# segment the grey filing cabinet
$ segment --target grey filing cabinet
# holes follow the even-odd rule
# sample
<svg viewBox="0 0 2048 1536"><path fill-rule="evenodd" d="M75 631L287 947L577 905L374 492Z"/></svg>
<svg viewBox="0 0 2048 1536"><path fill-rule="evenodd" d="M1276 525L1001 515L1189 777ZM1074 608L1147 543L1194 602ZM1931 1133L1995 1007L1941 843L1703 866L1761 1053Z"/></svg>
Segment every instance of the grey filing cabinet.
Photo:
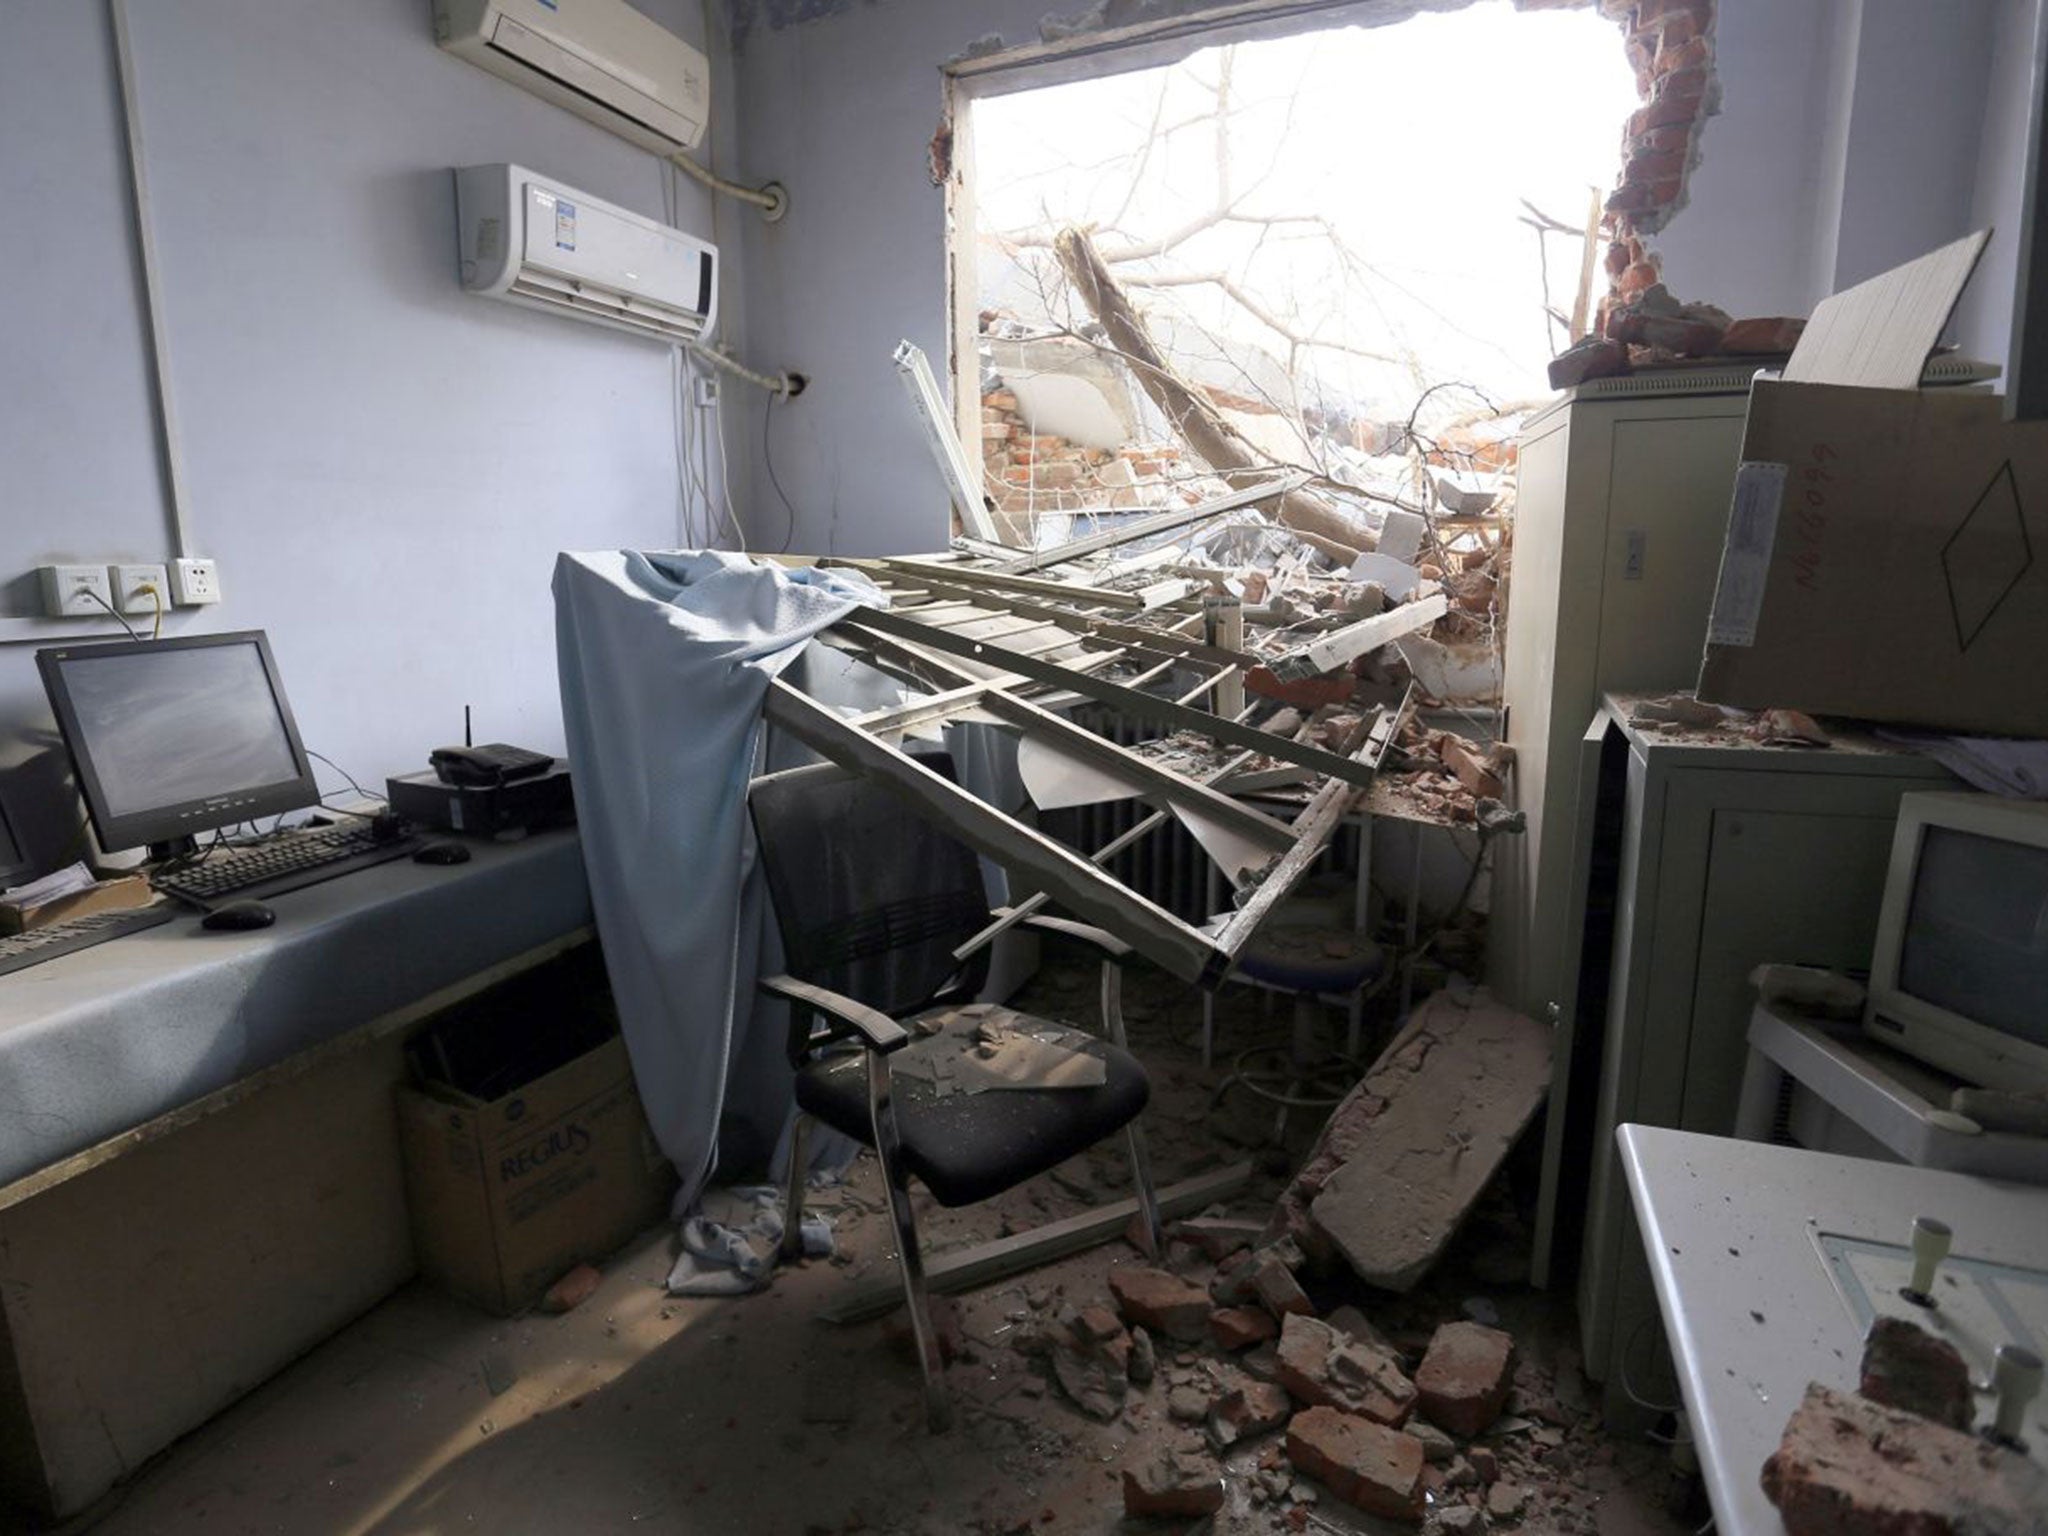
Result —
<svg viewBox="0 0 2048 1536"><path fill-rule="evenodd" d="M1752 369L1732 367L1595 380L1530 416L1521 432L1503 664L1503 735L1516 754L1509 798L1529 818L1526 835L1496 844L1489 914L1488 982L1495 994L1539 1020L1567 1010L1574 910L1569 898L1580 741L1604 694L1692 688L1697 678L1727 521Z"/></svg>
<svg viewBox="0 0 2048 1536"><path fill-rule="evenodd" d="M1631 699L1612 695L1582 738L1579 769L1588 823L1569 885L1584 898L1586 916L1575 1015L1580 1053L1599 1062L1597 1084L1583 1077L1553 1109L1557 1120L1582 1129L1563 1138L1562 1166L1545 1169L1567 1209L1586 1198L1577 1290L1586 1370L1605 1385L1610 1422L1629 1422L1620 1360L1639 1381L1661 1348L1656 1304L1615 1142L1615 1127L1632 1122L1725 1136L1734 1130L1753 998L1747 975L1759 963L1784 960L1858 971L1868 968L1899 798L1910 791L1961 787L1940 765L1843 728L1827 750L1764 747L1735 731L1666 733L1630 725Z"/></svg>

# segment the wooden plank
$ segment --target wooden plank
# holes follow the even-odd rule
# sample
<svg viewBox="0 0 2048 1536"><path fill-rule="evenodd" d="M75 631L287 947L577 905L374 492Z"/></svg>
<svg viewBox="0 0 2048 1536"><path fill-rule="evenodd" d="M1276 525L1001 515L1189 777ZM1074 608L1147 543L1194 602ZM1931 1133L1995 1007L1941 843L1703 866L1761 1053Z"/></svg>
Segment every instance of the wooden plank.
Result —
<svg viewBox="0 0 2048 1536"><path fill-rule="evenodd" d="M1083 919L1105 927L1181 980L1204 981L1220 973L1221 959L1208 937L1099 870L1077 854L996 809L894 747L868 735L780 679L768 687L766 718L833 762L881 782L928 811L966 843L1001 864L1026 871Z"/></svg>
<svg viewBox="0 0 2048 1536"><path fill-rule="evenodd" d="M1153 720L1172 729L1199 733L1227 746L1253 749L1343 780L1361 788L1371 784L1372 770L1346 757L1276 735L1093 676L1086 676L1016 653L994 642L968 641L880 609L860 609L832 628L842 632L880 632L1107 703L1137 718Z"/></svg>
<svg viewBox="0 0 2048 1536"><path fill-rule="evenodd" d="M1135 1196L1033 1229L966 1249L926 1257L927 1288L935 1293L952 1294L969 1291L1101 1244L1120 1236L1138 1210ZM1253 1173L1249 1162L1240 1162L1157 1190L1162 1220L1195 1213L1245 1187ZM818 1311L820 1319L839 1324L858 1323L886 1315L902 1302L901 1284L893 1276L859 1281Z"/></svg>
<svg viewBox="0 0 2048 1536"><path fill-rule="evenodd" d="M1050 549L1008 559L1001 568L1005 573L1026 574L1071 561L1096 552L1193 525L1261 501L1273 500L1308 483L1310 477L1306 472L1292 471L1255 485L1189 507L1131 521Z"/></svg>
<svg viewBox="0 0 2048 1536"><path fill-rule="evenodd" d="M421 1021L462 1000L595 938L593 928L583 926L485 969L327 1041L308 1048L127 1131L108 1138L0 1188L1 1212L132 1150L219 1113L264 1090L300 1076Z"/></svg>

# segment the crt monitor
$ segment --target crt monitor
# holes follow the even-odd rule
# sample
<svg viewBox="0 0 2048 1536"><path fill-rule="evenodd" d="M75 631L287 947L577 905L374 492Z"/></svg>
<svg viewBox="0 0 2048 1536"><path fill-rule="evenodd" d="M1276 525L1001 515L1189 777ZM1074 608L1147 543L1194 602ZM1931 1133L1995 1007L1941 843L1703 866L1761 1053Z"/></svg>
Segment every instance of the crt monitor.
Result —
<svg viewBox="0 0 2048 1536"><path fill-rule="evenodd" d="M160 640L76 645L38 651L39 669L101 845L110 850L147 845L157 858L188 850L197 835L263 816L311 806L319 801L312 768L301 742L264 632L252 631Z"/></svg>
<svg viewBox="0 0 2048 1536"><path fill-rule="evenodd" d="M1902 797L1874 955L1864 1027L1874 1037L1975 1085L2001 1089L2048 1090L2048 803L1968 793L1916 793Z"/></svg>

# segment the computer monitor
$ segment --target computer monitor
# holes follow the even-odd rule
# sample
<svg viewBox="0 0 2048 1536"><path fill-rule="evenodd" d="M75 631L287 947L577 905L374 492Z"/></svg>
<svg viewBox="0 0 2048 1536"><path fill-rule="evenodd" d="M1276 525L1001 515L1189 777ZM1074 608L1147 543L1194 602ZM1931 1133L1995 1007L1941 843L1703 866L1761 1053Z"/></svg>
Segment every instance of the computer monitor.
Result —
<svg viewBox="0 0 2048 1536"><path fill-rule="evenodd" d="M1975 1085L1999 1089L2048 1090L2048 803L1966 793L1915 793L1902 797L1880 917L1864 1026L1871 1036Z"/></svg>
<svg viewBox="0 0 2048 1536"><path fill-rule="evenodd" d="M252 631L161 640L66 646L38 651L38 666L101 845L109 850L148 845L154 858L188 851L195 836L241 822L317 804L318 791L264 632Z"/></svg>

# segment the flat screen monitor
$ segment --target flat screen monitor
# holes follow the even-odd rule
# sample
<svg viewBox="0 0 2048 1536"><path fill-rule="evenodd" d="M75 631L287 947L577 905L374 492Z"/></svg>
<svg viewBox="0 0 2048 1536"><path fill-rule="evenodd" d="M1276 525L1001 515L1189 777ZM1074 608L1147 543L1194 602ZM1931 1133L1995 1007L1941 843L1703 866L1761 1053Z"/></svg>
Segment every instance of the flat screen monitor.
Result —
<svg viewBox="0 0 2048 1536"><path fill-rule="evenodd" d="M100 842L109 850L148 845L161 852L214 829L316 804L319 795L264 633L253 631L153 641L116 642L39 650L38 666Z"/></svg>
<svg viewBox="0 0 2048 1536"><path fill-rule="evenodd" d="M1980 794L1914 794L1903 797L1874 956L1866 1027L1873 1036L1981 1087L2048 1089L2048 803L2009 800Z"/></svg>

